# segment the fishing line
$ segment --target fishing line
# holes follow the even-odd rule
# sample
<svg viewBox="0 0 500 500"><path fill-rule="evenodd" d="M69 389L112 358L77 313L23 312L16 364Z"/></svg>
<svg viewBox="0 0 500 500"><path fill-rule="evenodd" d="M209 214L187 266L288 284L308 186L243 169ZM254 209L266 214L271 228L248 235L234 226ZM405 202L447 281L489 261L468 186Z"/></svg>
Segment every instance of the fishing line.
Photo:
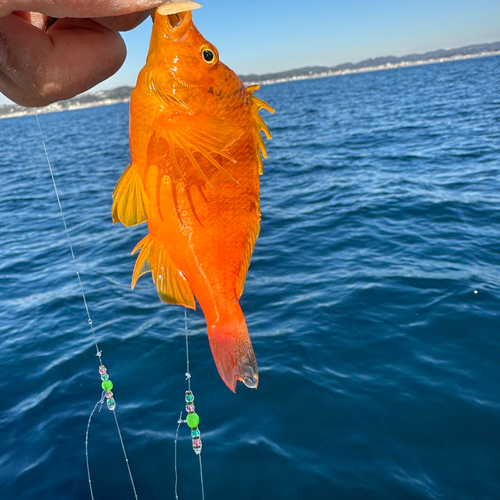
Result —
<svg viewBox="0 0 500 500"><path fill-rule="evenodd" d="M176 431L175 438L175 445L174 460L175 482L175 496L176 500L178 500L178 476L177 455L177 447L178 437L179 431L181 424L185 422L182 418L182 412L180 412L179 419L177 422L178 424Z"/></svg>
<svg viewBox="0 0 500 500"><path fill-rule="evenodd" d="M94 500L94 496L91 477L88 445L89 441L90 426L94 415L97 409L101 410L105 402L108 409L113 411L116 426L124 457L127 467L135 499L138 500L137 492L116 413L116 402L111 391L113 384L110 379L105 366L102 361L102 350L99 349L93 323L84 290L65 216L43 134L38 115L35 111L36 119L54 189L76 273L87 316L92 335L93 342L96 349L96 355L99 359L99 373L101 377L103 391L100 399L95 405L88 419L85 437L85 445L86 465L91 499ZM177 455L178 437L181 424L185 423L190 427L191 433L193 450L199 459L199 463L201 490L201 499L205 500L203 472L201 453L202 447L201 434L198 426L200 417L195 413L194 396L191 390L191 379L189 353L187 312L185 308L184 313L185 343L186 347L186 378L188 389L185 394L186 410L186 420L182 419L182 411L179 417L175 438L175 456L174 460L175 476L175 498L178 500L178 464Z"/></svg>
<svg viewBox="0 0 500 500"><path fill-rule="evenodd" d="M187 309L185 309L184 312L185 327L186 349L186 367L187 365L186 372L186 379L188 383L188 390L191 390L190 381L191 378L189 360L189 348L187 330Z"/></svg>
<svg viewBox="0 0 500 500"><path fill-rule="evenodd" d="M179 431L181 424L186 423L191 429L192 444L193 450L199 459L200 478L201 486L201 494L202 500L205 500L203 473L201 453L202 447L201 433L198 427L199 423L199 417L195 412L194 399L194 395L191 389L191 380L189 354L189 350L187 318L187 308L184 311L184 322L186 345L186 372L185 374L188 385L188 389L185 394L186 410L187 414L186 419L182 419L182 412L180 412L175 438L174 468L175 474L175 498L178 500L178 477L177 452Z"/></svg>
<svg viewBox="0 0 500 500"><path fill-rule="evenodd" d="M116 413L116 402L111 391L113 385L107 373L107 370L102 361L102 351L99 349L94 328L86 298L83 285L78 268L65 216L60 199L52 167L37 112L35 110L35 115L54 189L62 219L73 262L78 280L89 324L92 334L93 342L96 349L96 355L99 359L99 372L101 376L102 386L103 391L100 399L95 405L88 419L85 441L86 462L90 493L92 500L94 499L90 470L88 448L88 442L91 420L98 406L100 405L99 412L106 400L106 405L113 413L124 457L127 467L135 499L138 500L137 494L129 462Z"/></svg>

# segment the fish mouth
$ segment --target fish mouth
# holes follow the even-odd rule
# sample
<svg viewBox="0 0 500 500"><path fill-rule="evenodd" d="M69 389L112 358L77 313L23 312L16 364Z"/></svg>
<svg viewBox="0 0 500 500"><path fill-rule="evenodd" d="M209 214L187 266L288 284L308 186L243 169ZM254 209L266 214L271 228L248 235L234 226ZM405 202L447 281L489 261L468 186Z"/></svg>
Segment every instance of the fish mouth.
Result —
<svg viewBox="0 0 500 500"><path fill-rule="evenodd" d="M199 78L197 74L190 74L190 72L182 69L186 65L190 67L200 62L198 48L191 53L191 43L201 43L201 36L192 22L192 14L191 10L169 13L164 16L159 7L154 15L154 23L157 27L156 40L157 47L168 47L164 49L161 49L162 55L161 65L167 70L170 81L183 88L189 90L202 89L205 83ZM166 5L177 6L186 3L196 3L192 2L175 1ZM174 48L176 44L179 44L179 49ZM180 57L183 61L178 61ZM164 45L167 40L167 45Z"/></svg>
<svg viewBox="0 0 500 500"><path fill-rule="evenodd" d="M158 17L163 29L163 31L167 37L174 41L177 41L181 39L185 36L190 25L190 21L193 19L190 11L174 13L163 15L158 11L155 14L155 18Z"/></svg>
<svg viewBox="0 0 500 500"><path fill-rule="evenodd" d="M191 11L180 12L176 12L165 15L162 15L159 7L154 15L154 24L158 25L157 42L158 46L162 46L165 39L174 43L181 42L189 36L190 29L193 28ZM186 79L179 74L178 56L176 54L175 49L169 47L169 52L163 55L162 60L162 64L168 73L170 80L175 82L185 89L190 89L201 88L202 84L198 81L194 81L190 78ZM165 98L165 93L160 90L158 85L153 89L150 81L150 86L155 92L160 98ZM165 5L179 5L178 3L164 4ZM152 74L149 79L155 78Z"/></svg>
<svg viewBox="0 0 500 500"><path fill-rule="evenodd" d="M186 16L185 13L178 13L176 14L171 14L167 16L168 22L172 30L174 30L181 25Z"/></svg>

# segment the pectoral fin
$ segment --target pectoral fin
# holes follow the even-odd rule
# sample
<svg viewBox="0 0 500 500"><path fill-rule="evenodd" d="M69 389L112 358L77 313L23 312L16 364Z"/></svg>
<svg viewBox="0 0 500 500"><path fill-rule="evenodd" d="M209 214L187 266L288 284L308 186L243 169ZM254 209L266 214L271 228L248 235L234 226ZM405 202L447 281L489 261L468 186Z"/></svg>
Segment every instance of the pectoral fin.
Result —
<svg viewBox="0 0 500 500"><path fill-rule="evenodd" d="M122 175L115 188L113 195L112 215L113 223L120 221L127 227L139 224L147 220L146 212L148 203L136 165L132 163L127 168Z"/></svg>
<svg viewBox="0 0 500 500"><path fill-rule="evenodd" d="M132 288L134 288L139 277L148 272L152 273L153 282L156 284L158 294L161 300L167 304L182 305L192 309L196 309L193 293L190 286L185 278L180 271L171 260L163 246L157 242L148 234L134 249L132 253L141 250L135 265L132 280Z"/></svg>
<svg viewBox="0 0 500 500"><path fill-rule="evenodd" d="M236 183L238 181L221 165L221 157L233 163L235 159L230 155L228 149L244 132L242 128L227 123L219 119L207 117L203 119L186 115L167 118L163 117L158 118L153 125L153 129L157 137L165 140L168 144L173 163L177 166L181 164L181 152L208 185L212 185L201 167L199 162L193 154L198 153L221 172Z"/></svg>

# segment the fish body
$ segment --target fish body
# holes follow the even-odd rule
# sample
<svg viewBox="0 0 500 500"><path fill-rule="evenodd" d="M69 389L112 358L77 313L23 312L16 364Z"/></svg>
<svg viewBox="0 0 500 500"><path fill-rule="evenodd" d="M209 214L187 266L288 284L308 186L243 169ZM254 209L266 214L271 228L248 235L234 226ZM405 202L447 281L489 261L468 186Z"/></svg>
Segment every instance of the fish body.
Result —
<svg viewBox="0 0 500 500"><path fill-rule="evenodd" d="M165 16L156 12L147 63L140 73L131 98L130 113L130 140L131 162L118 183L113 196L113 222L120 221L127 226L147 221L149 233L134 250L141 249L133 272L132 287L143 273L151 271L159 296L165 302L195 309L195 297L204 312L211 349L220 375L233 392L238 379L250 387L258 387L258 369L244 317L239 304L250 259L260 226L259 181L265 149L261 131L270 139L269 132L258 112L262 108L273 111L268 105L253 95L256 86L246 89L236 75L219 60L216 48L206 41L193 24L191 12Z"/></svg>

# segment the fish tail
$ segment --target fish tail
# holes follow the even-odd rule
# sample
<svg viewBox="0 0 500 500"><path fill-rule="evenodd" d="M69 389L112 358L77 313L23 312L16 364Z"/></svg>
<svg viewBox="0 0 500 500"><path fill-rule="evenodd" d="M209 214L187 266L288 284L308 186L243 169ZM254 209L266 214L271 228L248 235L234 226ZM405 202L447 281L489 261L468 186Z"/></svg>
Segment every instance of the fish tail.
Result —
<svg viewBox="0 0 500 500"><path fill-rule="evenodd" d="M236 383L240 379L248 388L257 388L258 382L258 369L256 359L245 322L242 316L242 320L234 320L224 324L214 325L208 326L208 335L211 349L219 374L229 388L235 393Z"/></svg>

